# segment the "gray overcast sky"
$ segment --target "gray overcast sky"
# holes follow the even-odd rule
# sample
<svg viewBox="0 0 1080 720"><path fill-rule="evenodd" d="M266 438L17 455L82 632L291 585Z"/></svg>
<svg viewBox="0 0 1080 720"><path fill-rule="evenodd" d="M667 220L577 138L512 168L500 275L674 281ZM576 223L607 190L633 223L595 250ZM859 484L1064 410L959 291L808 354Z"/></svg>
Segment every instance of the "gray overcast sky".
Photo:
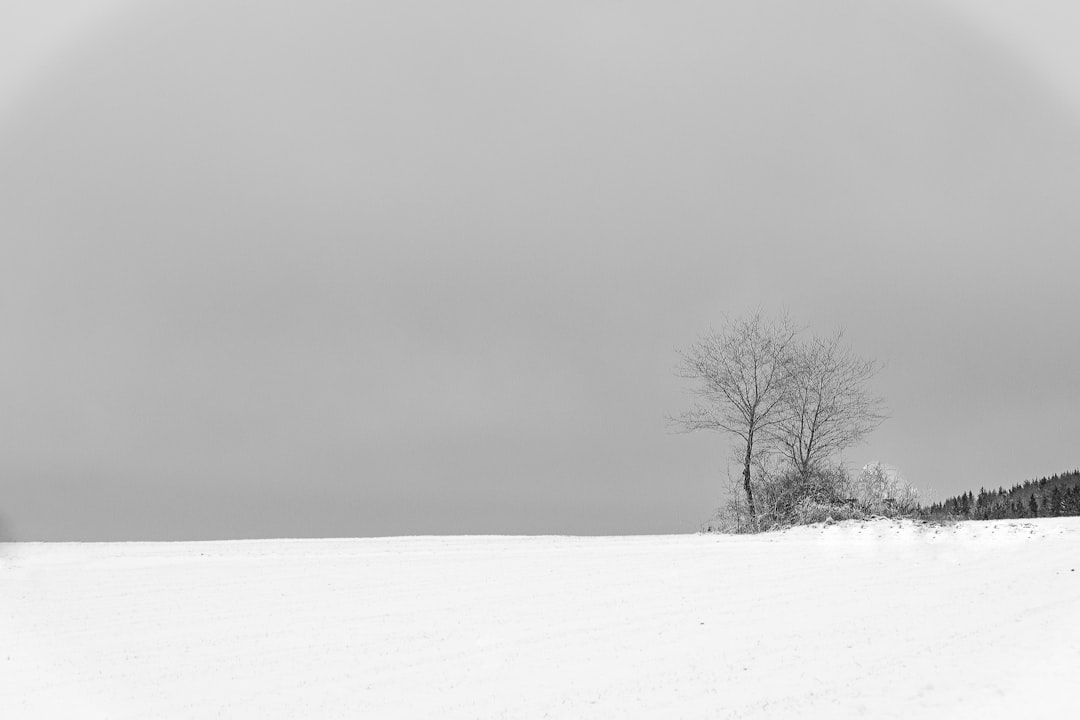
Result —
<svg viewBox="0 0 1080 720"><path fill-rule="evenodd" d="M674 368L676 351L726 314L787 307L796 320L822 332L844 326L859 352L888 363L876 386L893 415L848 462L886 461L938 498L1080 466L1080 335L1076 316L1080 167L1076 63L1060 27L1079 27L1064 3L1036 2L1047 22L1009 25L1010 0L991 3L976 17L972 2L532 2L259 3L234 1L79 4L54 0L66 24L27 11L0 82L0 516L17 539L145 539L485 532L621 533L694 531L720 501L729 443L721 437L671 435L663 420L687 402Z"/></svg>

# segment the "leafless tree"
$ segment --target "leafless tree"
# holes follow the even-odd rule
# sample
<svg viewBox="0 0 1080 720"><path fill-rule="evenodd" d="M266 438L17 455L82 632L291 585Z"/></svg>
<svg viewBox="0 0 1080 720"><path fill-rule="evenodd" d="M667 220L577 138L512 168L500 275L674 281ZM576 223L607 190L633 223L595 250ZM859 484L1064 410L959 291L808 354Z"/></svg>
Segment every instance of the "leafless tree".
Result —
<svg viewBox="0 0 1080 720"><path fill-rule="evenodd" d="M768 438L786 407L786 388L796 330L788 319L770 320L758 313L746 319L728 320L720 331L714 331L702 337L681 354L678 375L695 383L692 389L698 400L691 409L670 420L683 431L712 430L735 436L744 445L743 482L751 524L756 528L757 518L751 481L751 467L757 438Z"/></svg>
<svg viewBox="0 0 1080 720"><path fill-rule="evenodd" d="M827 337L816 337L789 352L784 397L775 422L769 424L770 439L803 480L826 465L827 461L843 450L859 442L885 419L883 400L870 392L868 384L880 367L876 362L858 357L844 341L844 335L842 331Z"/></svg>

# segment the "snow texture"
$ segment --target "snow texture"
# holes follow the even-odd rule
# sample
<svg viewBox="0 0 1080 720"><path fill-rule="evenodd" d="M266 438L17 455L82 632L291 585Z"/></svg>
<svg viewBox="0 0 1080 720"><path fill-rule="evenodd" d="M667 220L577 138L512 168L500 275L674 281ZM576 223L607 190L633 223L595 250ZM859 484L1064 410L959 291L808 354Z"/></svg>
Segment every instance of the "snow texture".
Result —
<svg viewBox="0 0 1080 720"><path fill-rule="evenodd" d="M1042 520L977 522L948 526L886 521L812 526L763 536L537 537L414 537L374 539L82 544L10 544L0 547L0 715L6 720L50 718L681 718L1072 718L1080 658L1080 517Z"/></svg>

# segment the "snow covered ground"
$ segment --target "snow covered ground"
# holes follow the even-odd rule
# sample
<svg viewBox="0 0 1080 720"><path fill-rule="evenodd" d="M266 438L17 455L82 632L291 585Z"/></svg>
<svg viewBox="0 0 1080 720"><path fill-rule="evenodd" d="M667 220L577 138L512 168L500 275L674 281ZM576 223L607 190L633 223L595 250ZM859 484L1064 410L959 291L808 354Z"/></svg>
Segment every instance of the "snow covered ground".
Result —
<svg viewBox="0 0 1080 720"><path fill-rule="evenodd" d="M6 720L49 718L682 718L1075 718L1080 677L1080 518L970 523L944 528L886 521L808 527L766 536L540 537L418 537L342 540L278 540L167 543L23 544L0 546L0 715Z"/></svg>

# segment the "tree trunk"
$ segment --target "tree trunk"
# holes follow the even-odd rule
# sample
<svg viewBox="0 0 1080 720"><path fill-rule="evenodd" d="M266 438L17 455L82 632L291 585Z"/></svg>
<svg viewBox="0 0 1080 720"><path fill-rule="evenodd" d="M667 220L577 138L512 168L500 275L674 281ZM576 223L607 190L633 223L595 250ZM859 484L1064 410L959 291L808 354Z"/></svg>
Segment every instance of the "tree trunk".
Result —
<svg viewBox="0 0 1080 720"><path fill-rule="evenodd" d="M758 528L756 517L756 511L751 484L751 460L752 456L753 434L748 436L743 471L744 487L747 497L750 520L752 529L756 532Z"/></svg>

